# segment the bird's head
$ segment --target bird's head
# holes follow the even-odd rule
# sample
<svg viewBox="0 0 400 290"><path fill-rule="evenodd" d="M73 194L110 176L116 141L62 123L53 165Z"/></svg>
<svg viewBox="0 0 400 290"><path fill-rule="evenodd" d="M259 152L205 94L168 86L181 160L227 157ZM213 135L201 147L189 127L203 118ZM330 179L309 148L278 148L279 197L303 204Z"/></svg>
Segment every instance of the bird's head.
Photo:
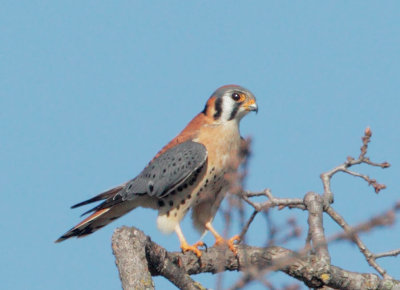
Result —
<svg viewBox="0 0 400 290"><path fill-rule="evenodd" d="M252 111L258 112L258 107L254 95L248 90L240 86L236 85L227 85L219 88L214 92L208 100L203 112L207 116L211 118L218 123L222 123L234 120L238 122L248 113Z"/></svg>

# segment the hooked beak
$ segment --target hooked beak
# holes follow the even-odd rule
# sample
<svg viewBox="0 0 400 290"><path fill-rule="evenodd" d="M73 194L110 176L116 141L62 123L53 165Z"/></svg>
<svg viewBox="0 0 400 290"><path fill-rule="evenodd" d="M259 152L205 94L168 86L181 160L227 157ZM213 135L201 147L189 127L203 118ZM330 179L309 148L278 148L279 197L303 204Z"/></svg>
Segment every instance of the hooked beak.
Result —
<svg viewBox="0 0 400 290"><path fill-rule="evenodd" d="M243 105L243 106L245 110L250 112L251 111L256 111L254 112L258 113L258 107L254 99L253 99L249 101Z"/></svg>

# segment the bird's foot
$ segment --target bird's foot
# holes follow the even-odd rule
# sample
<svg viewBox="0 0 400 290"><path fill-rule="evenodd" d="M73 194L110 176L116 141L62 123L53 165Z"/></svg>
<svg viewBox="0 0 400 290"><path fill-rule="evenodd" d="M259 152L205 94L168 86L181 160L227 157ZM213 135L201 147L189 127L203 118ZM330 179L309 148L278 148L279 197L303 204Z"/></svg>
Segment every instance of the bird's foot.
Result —
<svg viewBox="0 0 400 290"><path fill-rule="evenodd" d="M183 253L190 251L196 254L197 257L201 257L202 253L201 252L198 248L204 246L204 243L201 241L199 241L192 245L187 244L186 242L182 243L180 247Z"/></svg>
<svg viewBox="0 0 400 290"><path fill-rule="evenodd" d="M215 242L214 246L225 245L227 245L232 252L233 252L236 257L237 255L237 250L234 242L237 241L239 242L241 240L239 235L236 235L231 238L227 240L226 240L221 237L220 236L216 238L216 242Z"/></svg>

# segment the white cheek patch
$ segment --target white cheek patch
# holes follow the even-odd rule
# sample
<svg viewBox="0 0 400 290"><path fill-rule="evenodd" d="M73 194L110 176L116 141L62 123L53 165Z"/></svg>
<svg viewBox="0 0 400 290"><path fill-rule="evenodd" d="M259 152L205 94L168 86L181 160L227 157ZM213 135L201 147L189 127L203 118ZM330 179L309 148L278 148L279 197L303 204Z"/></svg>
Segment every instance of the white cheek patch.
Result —
<svg viewBox="0 0 400 290"><path fill-rule="evenodd" d="M228 121L230 118L232 111L234 108L236 104L234 100L229 96L224 96L222 104L222 110L221 121Z"/></svg>

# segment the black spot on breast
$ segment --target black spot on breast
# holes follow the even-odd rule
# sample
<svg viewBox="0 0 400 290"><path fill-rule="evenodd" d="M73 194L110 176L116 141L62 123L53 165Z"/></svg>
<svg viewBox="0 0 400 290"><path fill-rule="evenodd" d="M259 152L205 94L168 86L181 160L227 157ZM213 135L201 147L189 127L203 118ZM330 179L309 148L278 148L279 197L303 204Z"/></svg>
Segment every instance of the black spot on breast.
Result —
<svg viewBox="0 0 400 290"><path fill-rule="evenodd" d="M166 215L167 215L168 218L170 214L170 211L167 211Z"/></svg>
<svg viewBox="0 0 400 290"><path fill-rule="evenodd" d="M183 188L182 186L178 186L177 191L180 192L184 189Z"/></svg>
<svg viewBox="0 0 400 290"><path fill-rule="evenodd" d="M150 183L149 188L150 192L153 192L154 188L155 187L151 184Z"/></svg>
<svg viewBox="0 0 400 290"><path fill-rule="evenodd" d="M165 205L164 201L163 200L159 200L158 203L159 206L162 207Z"/></svg>
<svg viewBox="0 0 400 290"><path fill-rule="evenodd" d="M169 204L172 208L173 204L173 201L171 200L170 199Z"/></svg>
<svg viewBox="0 0 400 290"><path fill-rule="evenodd" d="M182 205L184 205L186 201L185 199L182 199L181 202Z"/></svg>
<svg viewBox="0 0 400 290"><path fill-rule="evenodd" d="M187 197L189 200L191 198L191 194L190 193Z"/></svg>

